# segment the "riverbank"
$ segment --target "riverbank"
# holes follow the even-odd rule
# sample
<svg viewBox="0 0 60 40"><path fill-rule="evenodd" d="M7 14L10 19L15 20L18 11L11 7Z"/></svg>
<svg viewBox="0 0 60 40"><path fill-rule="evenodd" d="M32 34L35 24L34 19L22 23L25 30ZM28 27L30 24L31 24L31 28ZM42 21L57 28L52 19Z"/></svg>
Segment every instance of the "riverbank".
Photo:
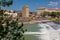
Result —
<svg viewBox="0 0 60 40"><path fill-rule="evenodd" d="M44 18L46 19L39 18L41 19L36 19L28 21L27 20L23 21L22 20L23 24L32 24L36 23L47 22L53 21L54 22L60 22L60 18ZM21 22L18 23L21 24Z"/></svg>
<svg viewBox="0 0 60 40"><path fill-rule="evenodd" d="M39 20L35 21L37 20L33 20L28 22L23 22L23 24L32 24L37 23L46 22L50 22L52 20ZM20 22L19 24L21 24Z"/></svg>
<svg viewBox="0 0 60 40"><path fill-rule="evenodd" d="M49 18L49 20L57 22L60 22L60 18Z"/></svg>

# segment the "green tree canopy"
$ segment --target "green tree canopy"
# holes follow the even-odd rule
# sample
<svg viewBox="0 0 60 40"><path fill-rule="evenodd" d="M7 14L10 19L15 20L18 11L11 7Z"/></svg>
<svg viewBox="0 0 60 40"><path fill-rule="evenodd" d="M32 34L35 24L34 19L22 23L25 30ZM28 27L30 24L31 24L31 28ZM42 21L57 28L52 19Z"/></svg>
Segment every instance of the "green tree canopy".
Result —
<svg viewBox="0 0 60 40"><path fill-rule="evenodd" d="M12 5L13 1L14 0L7 0L9 1L5 0L0 0L0 6L5 6L3 7Z"/></svg>
<svg viewBox="0 0 60 40"><path fill-rule="evenodd" d="M4 15L5 10L4 12L4 10L0 10L0 40L24 40L23 34L25 31L23 28L23 23L20 25L18 22L18 18L15 19L17 20L13 20L13 17L11 20L11 15L9 18L8 15ZM2 6L3 7L12 5L13 1L14 0L7 0L9 1L5 0L0 0L0 6Z"/></svg>

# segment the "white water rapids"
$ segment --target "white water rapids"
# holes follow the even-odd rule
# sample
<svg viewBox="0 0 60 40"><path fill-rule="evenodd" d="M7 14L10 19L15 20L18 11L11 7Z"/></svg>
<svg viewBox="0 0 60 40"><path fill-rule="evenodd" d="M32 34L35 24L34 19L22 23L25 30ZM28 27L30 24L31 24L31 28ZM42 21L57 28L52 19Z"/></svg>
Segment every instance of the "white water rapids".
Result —
<svg viewBox="0 0 60 40"><path fill-rule="evenodd" d="M23 34L28 35L32 35L37 36L39 40L60 40L60 38L58 37L60 37L58 33L60 33L56 31L60 29L60 24L57 24L53 22L47 22L45 23L39 23L38 26L40 29L38 29L38 32L26 32Z"/></svg>

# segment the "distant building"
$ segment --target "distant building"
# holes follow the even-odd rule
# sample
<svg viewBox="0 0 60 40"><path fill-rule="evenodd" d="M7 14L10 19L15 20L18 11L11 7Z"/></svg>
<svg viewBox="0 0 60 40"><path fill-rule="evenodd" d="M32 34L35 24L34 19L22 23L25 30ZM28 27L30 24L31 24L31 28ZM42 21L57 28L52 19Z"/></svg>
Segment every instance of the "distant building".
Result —
<svg viewBox="0 0 60 40"><path fill-rule="evenodd" d="M22 11L19 11L17 14L17 15L19 19L22 18Z"/></svg>
<svg viewBox="0 0 60 40"><path fill-rule="evenodd" d="M29 17L29 7L28 6L24 6L22 9L22 17Z"/></svg>
<svg viewBox="0 0 60 40"><path fill-rule="evenodd" d="M44 12L60 12L60 9L56 8L48 8L42 7L38 9L37 10L36 12L38 13L35 14L39 15L43 13Z"/></svg>
<svg viewBox="0 0 60 40"><path fill-rule="evenodd" d="M41 12L42 14L45 10L45 7L43 7L38 9L37 8L36 14L37 16L41 15Z"/></svg>

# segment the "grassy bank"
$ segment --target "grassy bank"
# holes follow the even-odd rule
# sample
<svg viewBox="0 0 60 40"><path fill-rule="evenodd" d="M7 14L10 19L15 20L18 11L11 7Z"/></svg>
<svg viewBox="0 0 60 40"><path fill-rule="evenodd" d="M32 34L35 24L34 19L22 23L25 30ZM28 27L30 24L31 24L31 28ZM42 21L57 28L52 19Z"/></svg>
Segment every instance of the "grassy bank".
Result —
<svg viewBox="0 0 60 40"><path fill-rule="evenodd" d="M49 18L49 20L60 22L60 18Z"/></svg>

